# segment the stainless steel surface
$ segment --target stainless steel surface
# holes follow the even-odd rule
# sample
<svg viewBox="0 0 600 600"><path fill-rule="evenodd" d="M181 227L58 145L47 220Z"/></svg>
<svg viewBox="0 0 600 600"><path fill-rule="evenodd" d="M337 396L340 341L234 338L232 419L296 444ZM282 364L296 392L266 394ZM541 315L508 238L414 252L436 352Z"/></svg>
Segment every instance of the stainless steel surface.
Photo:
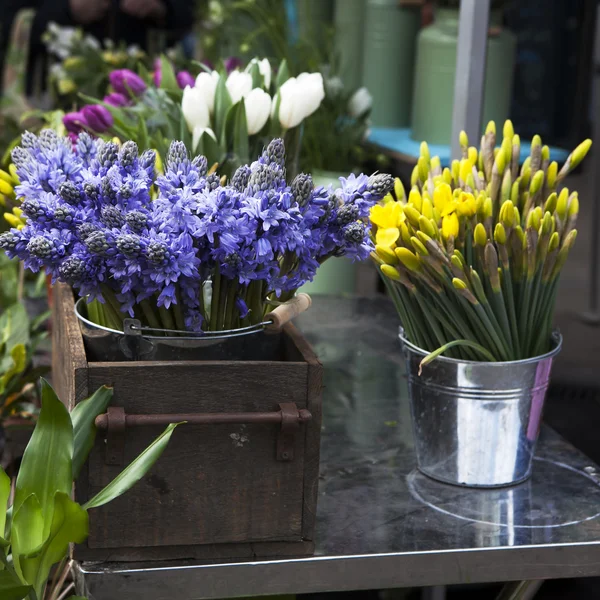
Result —
<svg viewBox="0 0 600 600"><path fill-rule="evenodd" d="M87 354L90 360L103 362L140 360L149 361L193 360L277 360L280 339L280 334L265 333L264 328L270 321L240 329L194 335L187 332L183 335L164 336L148 335L148 333L178 333L172 330L141 327L133 320L125 320L124 332L97 325L85 317L85 300L81 298L75 303L75 311L82 333Z"/></svg>
<svg viewBox="0 0 600 600"><path fill-rule="evenodd" d="M385 301L316 296L310 313L297 321L324 364L323 424L315 557L294 560L236 561L207 564L86 564L76 567L94 600L197 600L259 595L341 591L590 576L600 576L600 468L549 429L542 428L531 479L515 487L477 490L438 483L416 470L405 368L397 337L397 317L392 305Z"/></svg>
<svg viewBox="0 0 600 600"><path fill-rule="evenodd" d="M486 64L488 28L490 7L490 0L461 0L460 5L458 43L453 108L452 137L451 141L452 159L457 159L461 157L459 138L460 131L465 130L472 144L478 142L480 138Z"/></svg>
<svg viewBox="0 0 600 600"><path fill-rule="evenodd" d="M495 600L532 600L536 595L543 583L542 579L535 581L527 581L513 582L505 585L499 596Z"/></svg>
<svg viewBox="0 0 600 600"><path fill-rule="evenodd" d="M554 348L548 353L537 358L501 363L462 361L441 356L421 369L419 364L428 353L410 343L400 331L399 337L405 356L418 468L426 475L447 483L475 487L494 487L510 485L523 481L530 476L533 457L540 428L545 397L550 378L552 362L562 345L562 338L559 333L554 333Z"/></svg>

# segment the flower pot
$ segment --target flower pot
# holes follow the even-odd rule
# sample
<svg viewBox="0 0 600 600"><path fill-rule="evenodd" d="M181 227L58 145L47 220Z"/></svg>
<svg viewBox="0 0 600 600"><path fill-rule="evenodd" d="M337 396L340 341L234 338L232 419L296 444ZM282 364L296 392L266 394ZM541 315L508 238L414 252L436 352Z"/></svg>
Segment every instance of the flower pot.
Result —
<svg viewBox="0 0 600 600"><path fill-rule="evenodd" d="M471 487L498 487L516 484L530 477L534 453L542 418L542 412L553 359L561 349L562 337L557 333L553 333L553 349L545 355L523 360L507 362L475 362L439 357L424 367L419 375L420 362L429 353L409 342L400 330L399 336L406 360L410 400L418 468L425 475L442 482Z"/></svg>

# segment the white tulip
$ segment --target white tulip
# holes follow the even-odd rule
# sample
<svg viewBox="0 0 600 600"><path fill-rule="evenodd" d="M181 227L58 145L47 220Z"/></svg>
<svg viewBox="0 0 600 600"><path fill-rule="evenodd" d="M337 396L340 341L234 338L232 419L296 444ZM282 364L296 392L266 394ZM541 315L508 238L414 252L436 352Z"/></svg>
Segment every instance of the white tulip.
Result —
<svg viewBox="0 0 600 600"><path fill-rule="evenodd" d="M348 113L354 118L358 118L371 109L373 100L372 96L366 87L361 87L353 94L348 103Z"/></svg>
<svg viewBox="0 0 600 600"><path fill-rule="evenodd" d="M227 79L226 86L230 95L233 105L246 96L252 91L252 76L248 73L243 72L236 70L231 72Z"/></svg>
<svg viewBox="0 0 600 600"><path fill-rule="evenodd" d="M261 88L254 88L244 100L248 133L249 135L253 135L262 130L268 120L271 110L271 96Z"/></svg>
<svg viewBox="0 0 600 600"><path fill-rule="evenodd" d="M184 117L190 131L192 131L197 127L208 127L210 123L209 111L204 93L195 87L186 86L183 92L182 102L181 106Z"/></svg>
<svg viewBox="0 0 600 600"><path fill-rule="evenodd" d="M192 146L195 151L203 134L206 133L216 141L216 136L213 130L209 127L204 127L198 126L193 129L193 133Z"/></svg>
<svg viewBox="0 0 600 600"><path fill-rule="evenodd" d="M302 73L296 78L291 78L282 84L279 91L279 119L281 126L285 129L290 129L296 127L306 118L314 113L319 107L325 95L322 75L319 73ZM274 99L273 106L273 111L275 110L277 99Z"/></svg>
<svg viewBox="0 0 600 600"><path fill-rule="evenodd" d="M212 71L210 74L206 72L202 72L197 76L194 87L202 92L205 96L207 107L208 105L209 113L212 115L214 111L215 95L216 90L220 77L218 71Z"/></svg>
<svg viewBox="0 0 600 600"><path fill-rule="evenodd" d="M264 85L267 90L270 88L272 75L272 71L270 61L266 58L260 60L256 58L253 58L246 69L246 72L250 72L254 64L256 64L263 79Z"/></svg>

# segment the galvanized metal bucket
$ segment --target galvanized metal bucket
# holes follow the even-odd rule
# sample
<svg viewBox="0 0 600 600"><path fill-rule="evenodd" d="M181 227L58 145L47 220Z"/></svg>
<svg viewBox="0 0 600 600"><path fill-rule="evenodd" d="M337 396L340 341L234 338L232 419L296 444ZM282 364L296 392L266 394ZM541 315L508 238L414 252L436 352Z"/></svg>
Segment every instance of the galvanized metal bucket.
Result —
<svg viewBox="0 0 600 600"><path fill-rule="evenodd" d="M196 334L176 330L156 329L145 327L135 319L124 319L124 331L120 331L95 324L87 318L85 299L81 298L75 303L75 311L82 333L88 360L101 362L140 361L249 360L269 361L276 360L281 356L281 336L265 330L276 321L278 328L295 315L294 310L277 313L284 305L269 314L269 320L248 327L231 330ZM309 300L305 301L304 311L310 304L310 298L305 294L300 294Z"/></svg>
<svg viewBox="0 0 600 600"><path fill-rule="evenodd" d="M507 362L478 362L439 357L424 367L419 376L419 363L429 353L407 341L401 328L399 336L405 355L415 444L419 471L430 477L446 483L474 487L499 487L515 484L525 480L530 476L553 359L561 349L562 337L557 331L552 335L553 349L546 354L530 359Z"/></svg>

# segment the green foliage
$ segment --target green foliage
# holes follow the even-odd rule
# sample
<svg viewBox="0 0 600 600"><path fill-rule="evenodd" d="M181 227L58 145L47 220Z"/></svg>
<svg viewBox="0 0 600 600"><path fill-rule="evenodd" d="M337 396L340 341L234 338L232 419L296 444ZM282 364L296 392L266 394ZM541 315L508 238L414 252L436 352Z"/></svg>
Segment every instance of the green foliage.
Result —
<svg viewBox="0 0 600 600"><path fill-rule="evenodd" d="M96 417L106 410L112 396L112 389L103 387L82 403L70 414L47 382L42 379L42 409L32 437L26 449L16 483L14 503L7 507L11 481L0 467L0 530L4 535L0 539L0 597L4 600L31 598L43 600L45 592L50 597L54 590L46 590L48 578L53 566L67 558L69 543L83 543L88 535L88 509L102 505L118 497L138 482L150 469L165 449L176 425L172 424L113 481L83 507L70 498L74 477L86 459L92 447L96 433L94 422ZM9 514L13 515L12 520L6 518Z"/></svg>

